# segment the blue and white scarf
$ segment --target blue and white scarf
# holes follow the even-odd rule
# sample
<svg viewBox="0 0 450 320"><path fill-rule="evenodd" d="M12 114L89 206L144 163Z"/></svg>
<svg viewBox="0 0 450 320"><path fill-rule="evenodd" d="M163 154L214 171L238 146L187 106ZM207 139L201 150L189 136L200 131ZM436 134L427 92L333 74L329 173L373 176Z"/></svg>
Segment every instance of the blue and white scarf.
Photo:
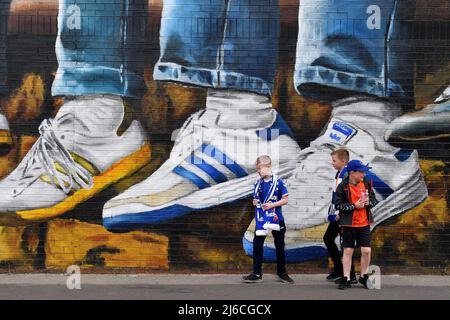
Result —
<svg viewBox="0 0 450 320"><path fill-rule="evenodd" d="M274 195L277 188L278 182L277 176L274 173L271 178L272 183L268 193L263 201L260 197L262 192L261 187L263 180L262 178L258 180L254 187L254 199L257 199L259 201L255 207L255 213L256 229L255 234L258 236L266 236L270 230L280 231L279 219L274 208L265 211L262 206L267 203L271 200Z"/></svg>

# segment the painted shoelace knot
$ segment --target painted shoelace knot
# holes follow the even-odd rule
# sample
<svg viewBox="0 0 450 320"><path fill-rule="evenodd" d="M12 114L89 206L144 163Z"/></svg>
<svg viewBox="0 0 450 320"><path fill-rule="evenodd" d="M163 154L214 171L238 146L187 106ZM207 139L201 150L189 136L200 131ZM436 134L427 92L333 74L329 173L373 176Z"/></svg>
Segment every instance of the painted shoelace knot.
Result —
<svg viewBox="0 0 450 320"><path fill-rule="evenodd" d="M18 180L19 184L22 188L19 190L14 190L14 196L18 196L30 185L43 174L48 177L51 184L56 188L61 188L65 194L69 194L71 190L80 187L90 190L93 186L93 177L90 172L75 161L70 153L57 136L54 130L53 119L46 119L39 125L39 130L40 136L36 142L28 153L24 162L26 164L19 171L20 175Z"/></svg>

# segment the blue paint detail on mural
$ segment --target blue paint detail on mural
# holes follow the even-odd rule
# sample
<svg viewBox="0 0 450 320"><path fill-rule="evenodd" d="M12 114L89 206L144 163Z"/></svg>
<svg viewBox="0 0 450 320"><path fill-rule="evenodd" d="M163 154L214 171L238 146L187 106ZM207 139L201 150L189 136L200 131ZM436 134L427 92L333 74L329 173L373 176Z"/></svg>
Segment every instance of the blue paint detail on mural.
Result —
<svg viewBox="0 0 450 320"><path fill-rule="evenodd" d="M183 177L188 180L199 188L202 189L210 187L210 184L208 183L200 177L186 169L183 168L179 166L173 169L173 172Z"/></svg>
<svg viewBox="0 0 450 320"><path fill-rule="evenodd" d="M353 134L354 132L353 128L352 128L344 123L340 122L337 122L333 124L333 130L339 131L340 132L346 136L348 137L349 136Z"/></svg>
<svg viewBox="0 0 450 320"><path fill-rule="evenodd" d="M175 204L161 209L120 215L112 217L103 218L103 224L106 229L112 231L129 231L139 229L146 226L164 223L176 218L181 217L191 212L202 212L212 208L217 208L217 206L210 206L199 209L181 205ZM250 198L250 196L246 196L223 204L232 205L241 200Z"/></svg>
<svg viewBox="0 0 450 320"><path fill-rule="evenodd" d="M366 176L368 179L373 181L373 186L376 191L382 196L383 200L387 198L394 193L394 190L388 185L380 178L370 170L366 170Z"/></svg>
<svg viewBox="0 0 450 320"><path fill-rule="evenodd" d="M220 183L225 182L228 180L226 176L218 170L211 165L207 163L200 158L192 154L190 158L190 163L196 166L210 176L215 182Z"/></svg>
<svg viewBox="0 0 450 320"><path fill-rule="evenodd" d="M246 171L239 165L233 160L212 145L203 144L199 149L205 154L212 158L216 159L220 164L222 164L235 174L238 178L244 177L248 175Z"/></svg>
<svg viewBox="0 0 450 320"><path fill-rule="evenodd" d="M326 248L318 245L316 246L310 246L290 248L286 247L285 252L286 259L286 263L292 264L293 263L299 263L307 261L326 257L328 256L328 252ZM275 248L264 246L263 262L270 263L276 263L276 252ZM253 256L253 243L244 237L243 240L243 247L246 254L251 257Z"/></svg>
<svg viewBox="0 0 450 320"><path fill-rule="evenodd" d="M400 149L397 153L394 154L397 159L398 160L402 162L408 160L413 152L413 150Z"/></svg>

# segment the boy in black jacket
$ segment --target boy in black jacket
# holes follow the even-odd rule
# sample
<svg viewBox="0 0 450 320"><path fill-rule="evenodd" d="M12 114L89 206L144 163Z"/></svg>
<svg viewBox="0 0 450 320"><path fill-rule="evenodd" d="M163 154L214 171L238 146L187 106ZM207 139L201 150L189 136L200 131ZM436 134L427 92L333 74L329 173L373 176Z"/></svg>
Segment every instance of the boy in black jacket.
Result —
<svg viewBox="0 0 450 320"><path fill-rule="evenodd" d="M373 188L373 182L365 177L365 173L370 167L364 165L358 160L351 160L347 166L348 175L337 188L335 202L336 209L340 211L340 224L343 229L343 249L344 247L343 262L344 276L339 285L339 289L351 288L350 279L350 272L353 253L355 247L361 247L361 274L359 280L366 288L368 279L367 270L370 263L371 252L370 241L371 243L370 224L374 222L371 210L377 203Z"/></svg>
<svg viewBox="0 0 450 320"><path fill-rule="evenodd" d="M331 202L328 213L328 218L329 224L323 238L325 244L328 250L331 259L332 259L334 267L332 272L327 276L327 280L339 282L343 276L343 267L341 259L341 255L335 241L337 236L340 234L341 230L339 220L339 213L335 206L335 195L337 187L347 175L347 168L346 166L349 161L349 151L343 148L334 150L331 154L332 165L337 171L335 178L335 182L333 186L332 202ZM352 265L350 279L351 283L357 283L356 277L353 264Z"/></svg>

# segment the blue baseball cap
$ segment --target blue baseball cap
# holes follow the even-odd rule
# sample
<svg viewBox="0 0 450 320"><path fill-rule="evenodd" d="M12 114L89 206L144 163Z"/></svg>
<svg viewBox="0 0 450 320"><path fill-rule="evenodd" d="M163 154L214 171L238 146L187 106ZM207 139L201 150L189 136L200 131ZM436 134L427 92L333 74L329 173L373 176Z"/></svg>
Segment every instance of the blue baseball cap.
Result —
<svg viewBox="0 0 450 320"><path fill-rule="evenodd" d="M368 172L366 171L372 168L371 167L367 165L365 165L359 160L351 160L347 165L347 169L349 172L354 171Z"/></svg>

